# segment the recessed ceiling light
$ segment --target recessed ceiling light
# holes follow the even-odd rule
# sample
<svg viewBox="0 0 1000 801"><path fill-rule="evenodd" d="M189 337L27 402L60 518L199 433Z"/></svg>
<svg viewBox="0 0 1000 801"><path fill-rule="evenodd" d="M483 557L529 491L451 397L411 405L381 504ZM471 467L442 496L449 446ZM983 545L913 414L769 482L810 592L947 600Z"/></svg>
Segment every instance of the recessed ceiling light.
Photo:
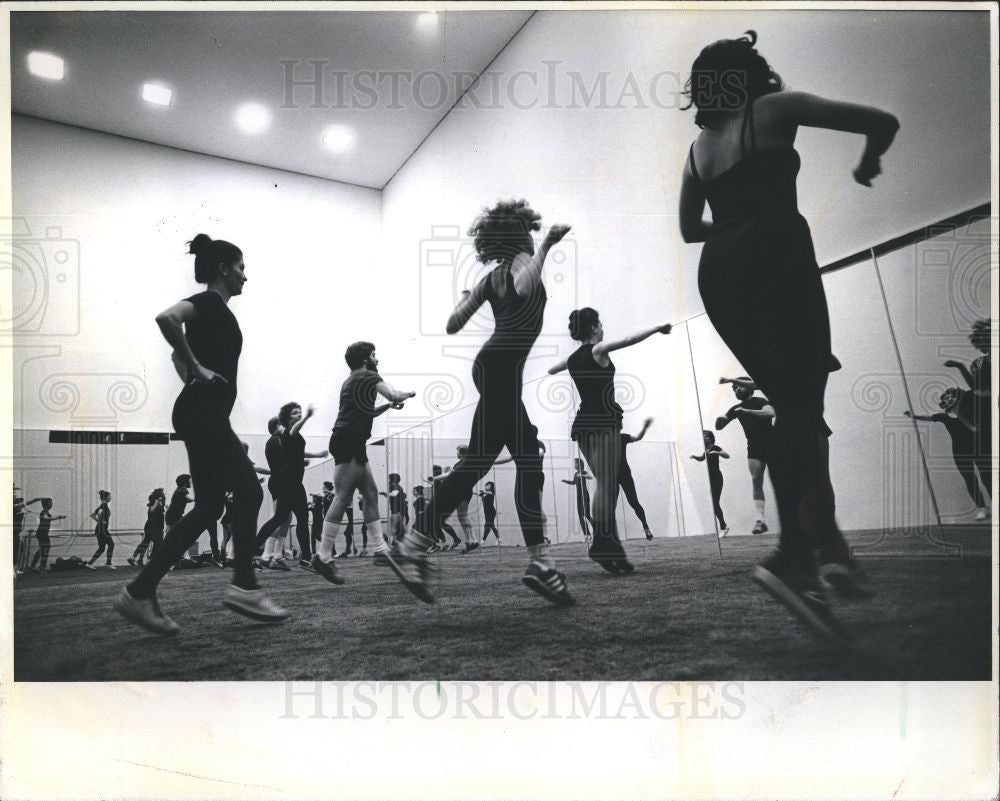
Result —
<svg viewBox="0 0 1000 801"><path fill-rule="evenodd" d="M323 137L323 142L326 148L334 152L344 152L352 147L354 140L354 135L352 131L345 126L335 125L327 129Z"/></svg>
<svg viewBox="0 0 1000 801"><path fill-rule="evenodd" d="M423 31L428 32L432 32L437 29L438 23L438 15L436 11L426 11L419 14L417 20L419 28Z"/></svg>
<svg viewBox="0 0 1000 801"><path fill-rule="evenodd" d="M27 58L28 68L31 73L39 77L51 80L62 80L64 76L64 63L61 58L50 53L35 51L30 53Z"/></svg>
<svg viewBox="0 0 1000 801"><path fill-rule="evenodd" d="M152 104L163 106L170 106L172 95L172 91L162 84L150 83L143 83L142 96L144 100Z"/></svg>
<svg viewBox="0 0 1000 801"><path fill-rule="evenodd" d="M238 127L244 132L253 134L262 132L269 127L271 119L271 113L263 106L256 103L247 103L238 109L235 116L235 120Z"/></svg>

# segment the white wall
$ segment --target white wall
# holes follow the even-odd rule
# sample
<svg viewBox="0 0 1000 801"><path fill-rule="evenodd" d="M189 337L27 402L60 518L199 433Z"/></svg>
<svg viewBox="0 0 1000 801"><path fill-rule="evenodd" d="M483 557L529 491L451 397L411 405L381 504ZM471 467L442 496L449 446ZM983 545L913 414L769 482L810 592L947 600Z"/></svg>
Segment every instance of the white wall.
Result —
<svg viewBox="0 0 1000 801"><path fill-rule="evenodd" d="M28 269L14 275L14 311L41 321L37 333L17 337L18 391L14 400L15 427L48 429L81 426L170 431L170 412L180 385L153 317L166 306L203 288L193 280L193 257L185 254L185 242L201 231L233 242L244 250L248 282L244 295L231 303L245 336L233 426L240 433L264 431L267 419L287 400L316 403L320 412L305 433L321 433L333 426L340 383L347 371L342 352L351 341L373 338L381 326L364 302L380 232L380 192L204 156L15 115L12 120L13 210L31 232L19 236L17 267L45 259L52 278L44 320ZM65 265L55 264L59 249L72 254Z"/></svg>

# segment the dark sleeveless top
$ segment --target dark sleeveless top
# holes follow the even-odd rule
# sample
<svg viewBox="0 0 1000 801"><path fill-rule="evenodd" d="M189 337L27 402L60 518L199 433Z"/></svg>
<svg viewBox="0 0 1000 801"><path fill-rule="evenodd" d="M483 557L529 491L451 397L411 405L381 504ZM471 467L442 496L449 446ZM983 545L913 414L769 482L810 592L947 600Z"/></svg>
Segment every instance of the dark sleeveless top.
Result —
<svg viewBox="0 0 1000 801"><path fill-rule="evenodd" d="M608 367L603 367L594 360L593 353L593 344L583 344L567 359L567 366L580 396L580 405L573 425L572 432L574 436L582 430L600 428L612 428L620 431L622 424L623 410L615 399L615 365L609 361Z"/></svg>
<svg viewBox="0 0 1000 801"><path fill-rule="evenodd" d="M801 164L798 153L792 148L758 150L753 125L753 102L746 107L740 137L741 159L728 169L707 182L702 181L706 192L706 198L713 215L713 230L750 217L792 214L798 216L796 180ZM694 158L692 145L688 155L692 175L701 182ZM749 153L745 143L748 133L751 145Z"/></svg>
<svg viewBox="0 0 1000 801"><path fill-rule="evenodd" d="M486 278L485 296L491 307L495 320L495 331L480 351L503 356L523 364L541 331L547 299L546 290L540 280L526 298L517 295L510 270L500 267L504 273L505 293L503 297L498 295L493 285L492 274Z"/></svg>

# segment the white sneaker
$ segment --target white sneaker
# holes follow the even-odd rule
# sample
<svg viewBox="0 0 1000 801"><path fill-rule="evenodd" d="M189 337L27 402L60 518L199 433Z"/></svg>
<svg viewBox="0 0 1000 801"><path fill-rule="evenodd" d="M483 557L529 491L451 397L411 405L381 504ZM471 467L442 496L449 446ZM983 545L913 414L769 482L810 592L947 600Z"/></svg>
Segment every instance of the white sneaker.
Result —
<svg viewBox="0 0 1000 801"><path fill-rule="evenodd" d="M977 511L975 517L975 521L980 521L985 520L989 518L989 514L986 509L981 507Z"/></svg>
<svg viewBox="0 0 1000 801"><path fill-rule="evenodd" d="M267 595L263 589L247 590L231 584L227 586L223 601L224 605L233 611L259 621L268 622L279 622L289 617L289 612L277 604Z"/></svg>
<svg viewBox="0 0 1000 801"><path fill-rule="evenodd" d="M155 598L140 600L136 599L129 594L127 588L123 588L114 602L113 606L116 611L128 620L151 632L165 636L172 636L177 634L180 628L177 623L164 614L157 603Z"/></svg>
<svg viewBox="0 0 1000 801"><path fill-rule="evenodd" d="M724 538L728 536L729 532L730 531L728 527L723 527L720 531L720 538Z"/></svg>

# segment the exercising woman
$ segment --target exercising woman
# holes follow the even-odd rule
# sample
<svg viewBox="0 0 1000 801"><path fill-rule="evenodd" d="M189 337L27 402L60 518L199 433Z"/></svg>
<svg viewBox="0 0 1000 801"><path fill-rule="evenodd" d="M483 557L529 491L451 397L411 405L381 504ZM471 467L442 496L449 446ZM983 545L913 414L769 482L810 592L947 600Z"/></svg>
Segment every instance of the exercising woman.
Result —
<svg viewBox="0 0 1000 801"><path fill-rule="evenodd" d="M591 498L586 482L592 480L591 476L587 474L582 458L578 457L574 459L575 472L572 480L561 479L561 482L575 487L576 508L580 525L584 536L584 540L589 547L592 543L592 536L590 526L594 525L591 509Z"/></svg>
<svg viewBox="0 0 1000 801"><path fill-rule="evenodd" d="M408 506L406 494L401 485L401 476L397 473L390 473L388 477L388 491L378 493L386 497L389 508L389 545L401 540L405 533L404 522L404 511Z"/></svg>
<svg viewBox="0 0 1000 801"><path fill-rule="evenodd" d="M222 512L227 489L233 492L233 535L235 550L233 582L227 587L223 602L229 609L257 620L273 622L285 619L289 615L259 588L251 562L256 521L263 496L253 465L230 424L229 415L236 400L238 363L243 342L238 322L227 304L232 297L242 294L246 280L243 254L235 245L200 234L190 242L190 252L195 255L195 280L208 286L206 291L187 297L160 313L155 319L166 341L174 348L174 361L185 384L173 408L173 425L186 447L192 477L199 490L193 509L170 530L136 579L123 589L114 606L128 620L161 635L175 635L180 627L161 610L156 597L157 586L168 570Z"/></svg>
<svg viewBox="0 0 1000 801"><path fill-rule="evenodd" d="M49 536L51 522L66 519L66 515L52 515L53 498L41 498L42 507L38 515L39 519L35 534L39 547L32 559L30 567L33 571L40 560L39 570L44 572L47 568L47 564L51 546Z"/></svg>
<svg viewBox="0 0 1000 801"><path fill-rule="evenodd" d="M541 454L531 433L531 421L521 398L524 365L541 330L547 297L541 273L548 251L571 230L562 224L551 228L536 253L532 232L541 229L541 217L524 200L503 202L483 212L468 231L474 239L478 262L497 265L466 295L462 296L445 326L448 334L458 334L484 304L490 304L496 329L473 360L473 381L480 396L474 416L466 454L449 476L436 483L427 513L428 524L434 531L490 469L505 446L517 465L514 499L530 562L521 582L553 604L568 605L575 602L545 543L539 488L543 474ZM425 594L427 552L434 540L410 531L400 549L400 555L410 561L403 581L411 590Z"/></svg>
<svg viewBox="0 0 1000 801"><path fill-rule="evenodd" d="M984 355L975 359L968 367L956 360L947 360L943 365L959 369L971 392L961 394L956 410L957 414L972 429L974 436L973 462L988 493L992 491L992 448L991 353L991 323L989 319L980 319L975 322L968 341ZM984 520L990 516L990 503L986 502L977 512L976 520Z"/></svg>
<svg viewBox="0 0 1000 801"><path fill-rule="evenodd" d="M730 459L729 454L716 444L715 436L713 432L705 430L703 436L705 451L701 454L689 457L697 461L707 461L714 514L718 521L720 530L720 536L724 538L729 532L720 503L724 481L719 464L719 458Z"/></svg>
<svg viewBox="0 0 1000 801"><path fill-rule="evenodd" d="M767 398L753 395L757 387L749 377L744 376L734 379L721 377L719 384L731 383L736 400L740 401L716 419L715 429L720 432L733 420L739 420L747 440L747 461L752 483L752 495L757 515L751 534L755 535L768 532L765 513L764 477L773 430L772 422L775 415L774 410Z"/></svg>
<svg viewBox="0 0 1000 801"><path fill-rule="evenodd" d="M109 531L109 524L111 513L108 504L112 498L110 492L102 490L99 493L100 505L89 515L96 524L94 533L98 543L98 548L89 561L85 563L88 568L95 569L93 564L107 549L106 567L110 569L116 569L112 563L114 543Z"/></svg>
<svg viewBox="0 0 1000 801"><path fill-rule="evenodd" d="M495 498L495 485L493 481L489 481L484 483L484 490L475 492L481 499L484 515L484 529L482 537L482 543L485 543L491 530L494 534L498 545L502 544L496 524L497 512Z"/></svg>
<svg viewBox="0 0 1000 801"><path fill-rule="evenodd" d="M553 375L568 368L580 397L580 404L571 429L571 437L578 445L595 478L595 490L593 506L594 537L589 550L590 558L612 574L630 574L635 569L627 559L616 530L615 511L619 488L619 472L622 462L621 434L623 411L615 399L615 367L608 354L643 342L655 334L670 334L671 324L663 324L649 328L619 340L605 342L603 325L595 308L586 307L572 311L569 317L569 336L582 344L569 358L553 366L548 372Z"/></svg>
<svg viewBox="0 0 1000 801"><path fill-rule="evenodd" d="M644 508L639 501L632 472L627 459L627 450L628 445L641 441L653 422L653 417L647 417L644 421L643 426L638 435L621 434L621 463L619 471L619 486L625 494L626 499L635 512L641 523L647 540L653 539L646 517Z"/></svg>
<svg viewBox="0 0 1000 801"><path fill-rule="evenodd" d="M343 584L343 578L337 575L333 560L334 542L340 533L343 516L357 489L361 497L364 525L373 538L375 564L392 566L398 574L399 569L389 555L389 549L383 537L379 512L378 491L367 455L366 443L371 434L373 419L391 409L402 409L404 401L415 396L416 392L395 390L377 372L378 363L374 343L354 342L346 349L345 360L352 371L341 387L339 412L330 438L329 452L334 458L334 499L325 518L320 546L312 561L313 569L331 583ZM379 394L389 402L375 406Z"/></svg>
<svg viewBox="0 0 1000 801"><path fill-rule="evenodd" d="M779 549L754 569L753 579L820 635L841 643L847 637L834 619L820 583L813 551L831 537L840 537L825 450L829 431L823 418L825 389L832 360L827 304L807 222L798 212L795 181L801 163L793 144L800 125L864 134L867 143L853 178L865 187L881 172L880 157L889 147L899 126L895 116L877 109L825 99L797 91L783 91L782 81L755 48L757 34L750 32L743 38L719 41L705 48L694 62L686 93L697 110L695 124L703 130L691 147L683 172L679 216L681 232L685 242L704 242L697 280L706 311L717 332L773 406L776 415L769 459L781 526ZM706 201L712 211L712 223L702 220ZM743 79L734 94L733 75ZM849 571L849 554L839 556Z"/></svg>
<svg viewBox="0 0 1000 801"><path fill-rule="evenodd" d="M165 493L162 488L157 488L148 496L147 505L147 520L144 525L144 536L132 555L127 560L130 565L137 565L142 567L147 553L151 557L155 550L162 543L164 528L164 519Z"/></svg>
<svg viewBox="0 0 1000 801"><path fill-rule="evenodd" d="M453 550L463 543L453 528L448 523L446 518L442 518L435 528L434 534L435 540L428 552ZM451 472L451 467L443 468L436 464L432 466L432 475L426 478L431 485L432 493L436 484L448 476ZM445 535L452 537L452 544L448 547ZM471 487L469 496L471 500ZM468 501L465 501L466 509Z"/></svg>
<svg viewBox="0 0 1000 801"><path fill-rule="evenodd" d="M931 415L913 415L907 410L904 415L919 421L943 423L951 439L953 460L956 468L962 477L970 497L977 508L976 519L981 520L988 518L989 502L983 492L976 474L976 444L974 431L957 414L963 392L957 388L949 388L940 396L939 405L942 411Z"/></svg>

